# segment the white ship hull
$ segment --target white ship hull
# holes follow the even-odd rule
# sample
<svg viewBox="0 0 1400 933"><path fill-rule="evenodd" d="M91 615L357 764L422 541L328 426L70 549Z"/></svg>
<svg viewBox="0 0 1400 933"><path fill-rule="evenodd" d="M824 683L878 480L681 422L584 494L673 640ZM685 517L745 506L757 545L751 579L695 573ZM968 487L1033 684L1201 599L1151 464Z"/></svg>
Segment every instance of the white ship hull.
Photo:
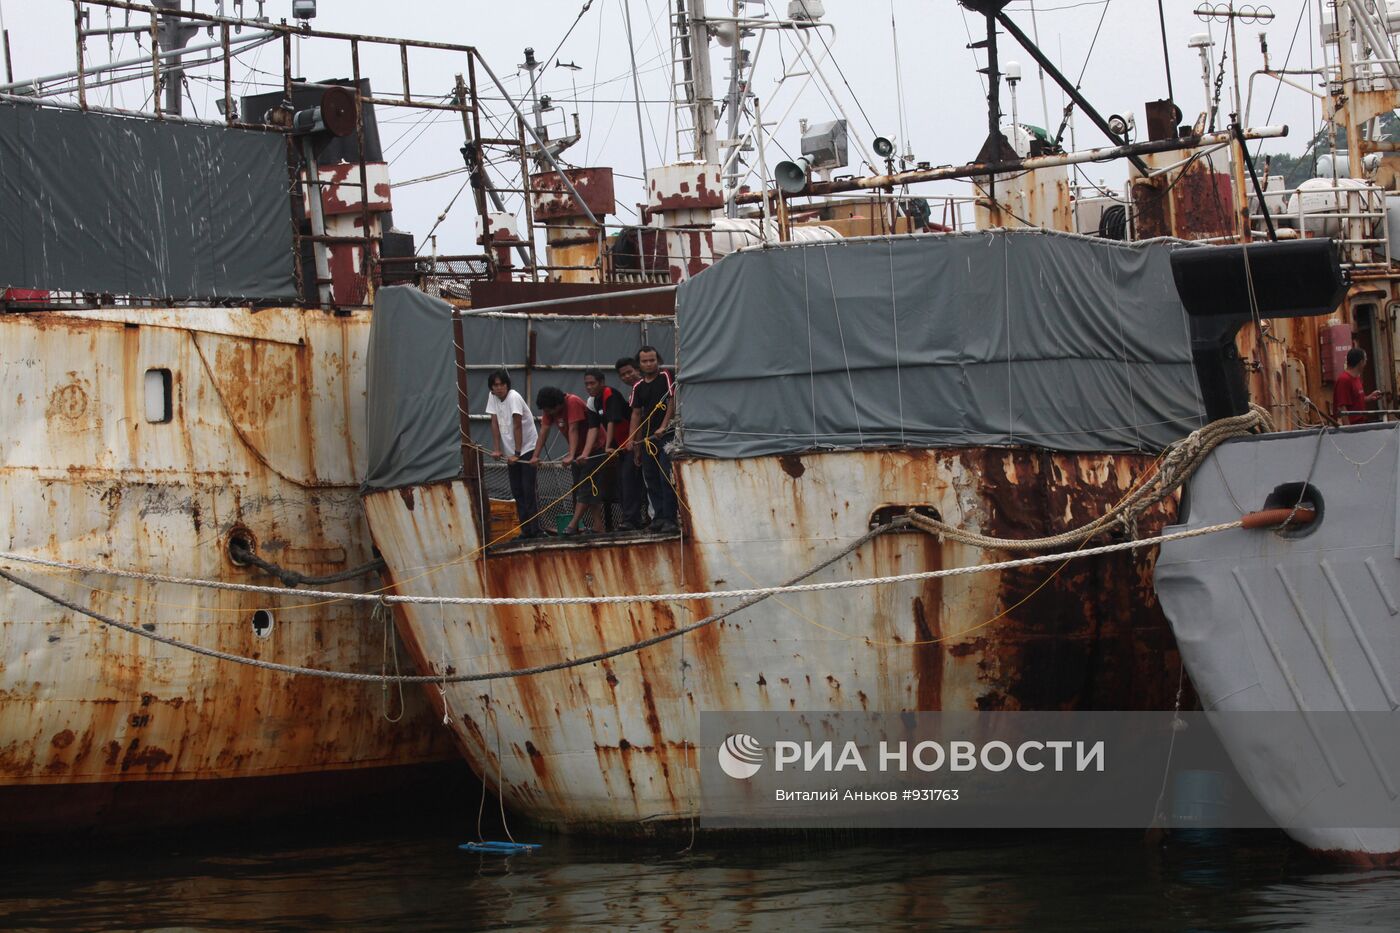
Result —
<svg viewBox="0 0 1400 933"><path fill-rule="evenodd" d="M769 599L695 632L614 659L534 676L445 686L446 711L474 770L518 812L556 827L636 834L698 815L699 777L699 715L706 711L775 711L1156 708L1171 704L1179 669L1171 639L1151 597L1151 557L1126 554L1054 566ZM444 596L598 595L734 589L785 582L867 534L877 508L926 506L958 525L1018 538L1073 526L1100 514L1125 493L1150 461L1141 455L1057 454L1022 449L968 448L959 450L869 451L677 463L687 528L684 538L625 543L545 544L481 557L479 523L465 485L455 481L370 493L364 501L374 538L403 592ZM461 607L400 604L402 630L422 667L451 674L485 673L555 663L641 641L734 606L732 598L685 605L634 604ZM809 579L816 582L979 564L1002 556L910 530L885 534ZM1159 527L1165 516L1153 511L1142 527Z"/></svg>
<svg viewBox="0 0 1400 933"><path fill-rule="evenodd" d="M7 412L0 450L0 550L59 561L274 586L277 579L229 559L229 538L240 532L256 542L261 556L307 575L335 573L370 561L373 553L357 495L363 468L364 351L369 314L339 317L294 309L132 309L0 314L0 394ZM405 691L401 721L397 691L255 670L201 657L111 629L7 583L0 586L0 795L8 828L99 830L133 788L182 783L163 798L194 805L181 814L154 793L142 822L200 822L202 801L230 801L236 781L295 777L306 793L297 808L313 803L332 775L399 769L447 758L450 746L418 690ZM9 562L9 570L93 610L189 642L251 657L334 670L380 671L392 642L363 604L330 604L57 572ZM148 369L170 372L169 422L151 421L146 382ZM254 613L269 609L273 624L262 636L254 627ZM374 575L339 586L350 590L379 584ZM250 815L274 801L247 794Z"/></svg>

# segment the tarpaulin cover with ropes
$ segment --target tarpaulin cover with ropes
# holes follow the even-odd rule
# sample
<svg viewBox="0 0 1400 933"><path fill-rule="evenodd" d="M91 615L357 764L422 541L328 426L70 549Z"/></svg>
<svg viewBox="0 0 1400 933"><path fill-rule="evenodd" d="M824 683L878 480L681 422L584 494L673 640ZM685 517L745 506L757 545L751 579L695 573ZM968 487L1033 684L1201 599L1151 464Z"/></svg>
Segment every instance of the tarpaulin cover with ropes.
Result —
<svg viewBox="0 0 1400 933"><path fill-rule="evenodd" d="M451 304L404 285L379 289L370 333L367 384L367 487L382 490L452 478L462 472ZM596 316L556 316L483 310L462 315L472 442L489 450L492 442L489 421L483 417L488 396L488 376L493 369L506 369L513 385L534 411L537 391L548 384L584 398L583 373L586 368L599 368L615 392L623 388L613 368L617 358L634 355L641 344L655 345L669 359L675 340L671 318L621 319ZM509 496L503 468L486 458L487 493L502 498ZM567 444L556 431L542 457L553 460L566 454ZM568 470L560 470L558 480L569 488ZM541 474L541 495L548 493L548 478Z"/></svg>
<svg viewBox="0 0 1400 933"><path fill-rule="evenodd" d="M688 455L733 459L822 448L1028 444L1061 451L1158 450L1207 422L1193 364L1188 321L1173 281L1169 253L1185 244L1161 242L1137 245L1029 230L861 239L748 250L733 254L680 287L677 302L682 446Z"/></svg>

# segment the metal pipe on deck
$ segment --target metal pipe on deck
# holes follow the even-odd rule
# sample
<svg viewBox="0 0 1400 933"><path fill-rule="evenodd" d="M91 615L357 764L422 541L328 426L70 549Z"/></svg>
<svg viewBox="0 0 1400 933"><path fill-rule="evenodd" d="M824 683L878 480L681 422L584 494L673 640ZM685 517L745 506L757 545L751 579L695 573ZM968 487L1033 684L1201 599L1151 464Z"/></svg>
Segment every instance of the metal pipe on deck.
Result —
<svg viewBox="0 0 1400 933"><path fill-rule="evenodd" d="M677 289L675 284L615 292L604 292L553 299L464 310L463 314L474 314L514 312L537 308L553 307L563 305L621 298L630 298L645 295L673 292Z"/></svg>
<svg viewBox="0 0 1400 933"><path fill-rule="evenodd" d="M34 88L36 97L43 96L41 85L78 78L86 78L112 71L148 65L152 62L152 56L143 56L100 65L88 68L43 76L31 79L0 84L0 92L9 92L19 89ZM164 60L199 52L223 49L223 41L215 41L185 48L158 52L154 57ZM271 31L261 31L228 40L230 46L243 45L265 39L269 40L276 37L278 33ZM150 32L143 26L141 32Z"/></svg>
<svg viewBox="0 0 1400 933"><path fill-rule="evenodd" d="M946 166L823 182L810 183L800 194L811 196L858 190L889 189L901 185L958 178L968 178L1117 159L1128 156L1183 150L1230 143L1234 136L1229 130L1215 133L1112 147L1107 147L993 163L970 163L959 166ZM1288 134L1287 124L1241 130L1245 139L1252 140L1283 137ZM735 200L740 203L759 203L765 195L762 190L739 195Z"/></svg>

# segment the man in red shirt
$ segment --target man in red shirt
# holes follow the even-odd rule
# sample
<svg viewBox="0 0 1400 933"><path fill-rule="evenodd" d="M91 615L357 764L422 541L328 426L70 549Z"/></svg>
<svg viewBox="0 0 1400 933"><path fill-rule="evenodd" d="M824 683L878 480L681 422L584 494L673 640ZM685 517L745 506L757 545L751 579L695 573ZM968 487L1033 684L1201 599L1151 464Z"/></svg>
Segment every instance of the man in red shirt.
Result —
<svg viewBox="0 0 1400 933"><path fill-rule="evenodd" d="M1366 361L1366 354L1361 348L1353 347L1347 354L1347 368L1337 379L1334 388L1333 409L1338 418L1347 424L1362 424L1370 421L1371 417L1364 414L1351 414L1343 417L1342 412L1359 412L1364 410L1369 402L1378 398L1381 394L1379 390L1366 395L1360 375L1361 370Z"/></svg>
<svg viewBox="0 0 1400 933"><path fill-rule="evenodd" d="M583 457L587 432L588 411L583 399L571 393L565 393L556 387L546 385L537 392L537 408L542 412L539 434L531 463L536 464L552 429L557 426L567 439L568 452L561 462L570 467L574 489L574 515L562 535L577 535L580 521L589 509L601 503L594 483L587 479L586 465Z"/></svg>

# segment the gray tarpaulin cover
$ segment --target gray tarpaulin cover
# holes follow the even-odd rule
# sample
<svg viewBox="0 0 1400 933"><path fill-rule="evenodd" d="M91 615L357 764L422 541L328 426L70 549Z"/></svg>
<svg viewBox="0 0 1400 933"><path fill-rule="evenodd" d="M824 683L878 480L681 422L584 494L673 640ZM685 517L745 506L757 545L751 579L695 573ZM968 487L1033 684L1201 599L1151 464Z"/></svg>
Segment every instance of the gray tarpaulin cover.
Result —
<svg viewBox="0 0 1400 933"><path fill-rule="evenodd" d="M734 458L830 447L901 445L1020 444L1070 451L1160 448L1204 423L1186 322L1169 267L1170 244L1136 246L1036 231L837 242L734 253L681 288L678 301L680 405L683 447L689 455ZM369 487L389 488L448 478L460 472L451 306L405 286L379 290L370 340L368 388ZM478 312L464 318L471 410L484 412L488 366L505 367L528 403L545 383L580 393L581 371L535 371L526 387L524 367L533 330L536 365L595 364L612 378L612 361L649 342L667 354L675 339L669 324L620 322L601 318L539 318ZM489 424L478 419L471 425L475 443L489 444Z"/></svg>
<svg viewBox="0 0 1400 933"><path fill-rule="evenodd" d="M0 103L0 286L185 299L296 299L285 142L281 134L182 124Z"/></svg>
<svg viewBox="0 0 1400 933"><path fill-rule="evenodd" d="M1131 245L1081 237L1027 231L843 241L737 252L682 286L677 303L682 446L691 455L733 458L820 448L889 445L1022 444L1071 451L1160 448L1204 423L1185 314L1172 279L1168 244Z"/></svg>
<svg viewBox="0 0 1400 933"><path fill-rule="evenodd" d="M448 303L406 286L382 288L377 292L368 350L367 403L368 488L393 488L451 478L461 472L452 308ZM621 388L612 366L619 357L633 355L641 344L655 344L666 354L675 341L670 320L622 321L598 317L560 318L484 312L466 312L463 319L469 405L473 415L485 414L490 370L507 369L514 387L534 410L534 395L546 384L583 396L583 368L596 366L615 390ZM479 418L472 420L473 442L490 448L490 423ZM534 334L534 365L571 367L563 370L533 370L527 382L525 366ZM546 454L561 457L565 450L560 445Z"/></svg>

